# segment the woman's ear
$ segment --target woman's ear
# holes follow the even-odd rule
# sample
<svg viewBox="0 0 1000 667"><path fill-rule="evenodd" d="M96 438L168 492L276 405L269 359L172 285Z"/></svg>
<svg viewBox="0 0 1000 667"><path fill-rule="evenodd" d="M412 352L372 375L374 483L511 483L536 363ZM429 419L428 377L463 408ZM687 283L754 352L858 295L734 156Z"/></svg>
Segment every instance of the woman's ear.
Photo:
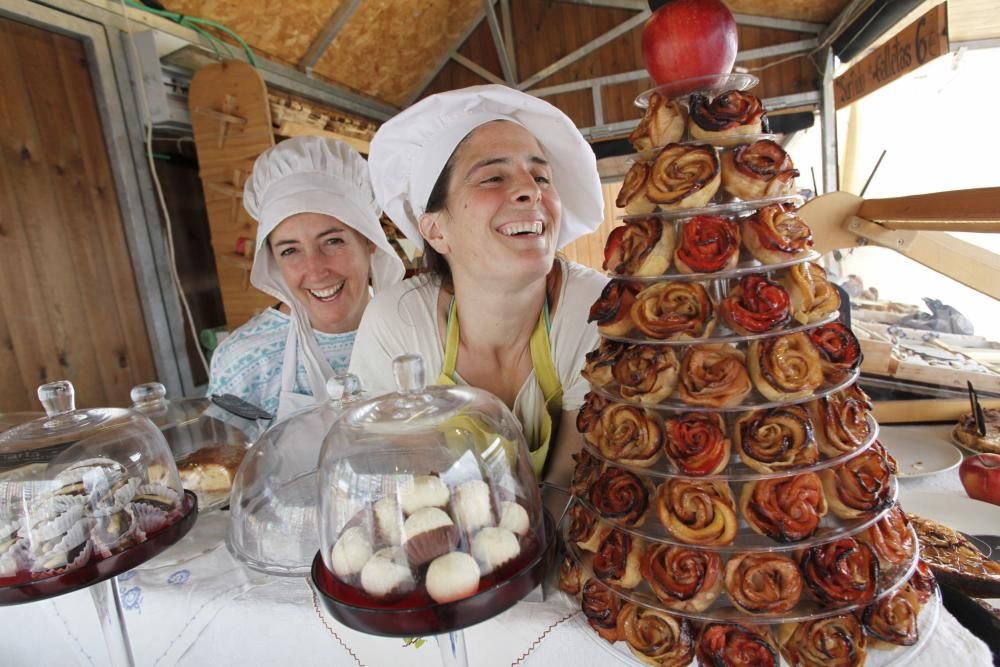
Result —
<svg viewBox="0 0 1000 667"><path fill-rule="evenodd" d="M421 215L418 221L419 231L427 243L440 255L445 256L450 253L450 247L445 237L442 224L443 220L443 213L425 213Z"/></svg>

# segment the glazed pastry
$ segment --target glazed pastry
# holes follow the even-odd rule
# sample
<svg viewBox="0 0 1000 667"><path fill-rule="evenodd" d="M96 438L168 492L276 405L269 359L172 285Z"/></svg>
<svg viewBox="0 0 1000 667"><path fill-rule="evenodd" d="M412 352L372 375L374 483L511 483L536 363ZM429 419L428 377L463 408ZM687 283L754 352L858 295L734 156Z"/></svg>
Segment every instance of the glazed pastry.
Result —
<svg viewBox="0 0 1000 667"><path fill-rule="evenodd" d="M583 550L592 552L596 550L600 536L600 525L595 516L589 509L578 503L573 503L566 512L569 520L566 536L568 540L574 543Z"/></svg>
<svg viewBox="0 0 1000 667"><path fill-rule="evenodd" d="M598 348L586 354L584 367L581 374L593 387L603 387L611 383L613 379L613 367L622 351L628 346L624 343L602 338Z"/></svg>
<svg viewBox="0 0 1000 667"><path fill-rule="evenodd" d="M656 205L647 198L646 191L651 165L647 162L638 161L632 164L625 176L620 190L616 198L616 207L623 210L630 215L641 215L651 213L656 210Z"/></svg>
<svg viewBox="0 0 1000 667"><path fill-rule="evenodd" d="M696 282L666 281L649 286L637 293L631 312L631 319L637 329L648 338L659 340L672 339L703 338L711 334L715 327L717 319L715 308L704 286Z"/></svg>
<svg viewBox="0 0 1000 667"><path fill-rule="evenodd" d="M641 562L641 573L647 584L664 606L681 611L700 612L708 608L720 594L723 584L721 559L718 553L673 545L658 543L647 546Z"/></svg>
<svg viewBox="0 0 1000 667"><path fill-rule="evenodd" d="M816 431L816 436L821 453L828 458L833 458L853 452L864 444L872 434L873 425L867 417L873 408L870 399L858 385L856 384L812 402L808 405Z"/></svg>
<svg viewBox="0 0 1000 667"><path fill-rule="evenodd" d="M750 144L740 145L724 153L721 160L722 185L730 194L744 200L752 200L775 196L787 195L795 192L795 179L799 174L790 157L780 145L770 139L761 139Z"/></svg>
<svg viewBox="0 0 1000 667"><path fill-rule="evenodd" d="M703 626L697 642L696 653L699 666L750 667L778 667L780 659L769 630L763 627L756 627L733 623L709 622Z"/></svg>
<svg viewBox="0 0 1000 667"><path fill-rule="evenodd" d="M878 589L879 567L877 558L869 546L850 537L844 537L835 541L815 546L806 550L801 559L801 569L807 585L823 603L840 605L862 603L873 599Z"/></svg>
<svg viewBox="0 0 1000 667"><path fill-rule="evenodd" d="M663 439L663 433L658 420L653 413L638 407L620 404L609 404L601 414L600 435L597 439L597 446L602 456L612 461L629 465L648 467L654 464L661 454Z"/></svg>
<svg viewBox="0 0 1000 667"><path fill-rule="evenodd" d="M609 400L595 392L591 391L586 394L584 402L577 415L576 424L578 431L587 442L596 445L600 435L600 417L605 407L609 404Z"/></svg>
<svg viewBox="0 0 1000 667"><path fill-rule="evenodd" d="M913 646L919 639L917 619L921 605L916 591L907 583L895 591L881 597L865 609L862 615L862 622L871 639L871 648L891 650L897 646Z"/></svg>
<svg viewBox="0 0 1000 667"><path fill-rule="evenodd" d="M641 580L640 564L643 548L642 540L629 533L611 528L603 528L592 562L592 571L603 582L617 587L631 589L638 585Z"/></svg>
<svg viewBox="0 0 1000 667"><path fill-rule="evenodd" d="M731 89L710 100L707 96L699 94L690 95L689 104L689 128L693 138L709 140L736 135L745 135L758 134L766 130L767 123L764 108L759 98L751 94Z"/></svg>
<svg viewBox="0 0 1000 667"><path fill-rule="evenodd" d="M812 232L806 223L796 214L794 205L786 202L762 207L753 215L745 219L742 224L742 236L744 244L754 258L764 264L776 264L790 261L808 255L813 245Z"/></svg>
<svg viewBox="0 0 1000 667"><path fill-rule="evenodd" d="M916 547L915 539L905 515L897 504L877 522L864 531L859 538L872 547L879 559L880 563L883 567L907 565L913 557Z"/></svg>
<svg viewBox="0 0 1000 667"><path fill-rule="evenodd" d="M639 285L623 281L612 280L605 287L600 297L592 306L589 312L588 322L596 322L599 333L604 336L619 337L627 335L633 328L631 312L635 297L639 290Z"/></svg>
<svg viewBox="0 0 1000 667"><path fill-rule="evenodd" d="M390 600L406 594L415 588L416 582L404 551L401 547L388 547L375 552L366 562L360 573L360 581L362 587L369 596L384 600Z"/></svg>
<svg viewBox="0 0 1000 667"><path fill-rule="evenodd" d="M808 336L820 354L821 366L825 380L831 384L838 384L844 381L855 371L859 368L863 358L860 343L851 330L840 322L833 322L808 331Z"/></svg>
<svg viewBox="0 0 1000 667"><path fill-rule="evenodd" d="M744 463L755 471L765 473L810 465L818 462L818 449L813 433L813 427L806 410L799 405L788 406L757 410L740 417L735 428L735 437L739 454Z"/></svg>
<svg viewBox="0 0 1000 667"><path fill-rule="evenodd" d="M559 572L558 587L563 591L571 595L579 595L582 588L582 569L573 557L567 555L563 559L560 565Z"/></svg>
<svg viewBox="0 0 1000 667"><path fill-rule="evenodd" d="M582 590L582 610L587 619L590 626L604 639L610 643L616 642L619 638L617 630L617 620L622 604L622 599L606 585L602 584L596 579L590 578L584 584Z"/></svg>
<svg viewBox="0 0 1000 667"><path fill-rule="evenodd" d="M618 616L617 624L618 636L627 642L632 653L643 663L657 667L687 667L694 658L693 633L690 623L687 619L679 618L665 612L628 602L623 606Z"/></svg>
<svg viewBox="0 0 1000 667"><path fill-rule="evenodd" d="M476 560L482 574L487 574L513 561L520 554L520 546L517 536L512 532L504 528L487 526L483 528L476 533L471 542L471 554Z"/></svg>
<svg viewBox="0 0 1000 667"><path fill-rule="evenodd" d="M890 473L894 475L898 474L898 463L889 453L881 442L876 438L872 443L870 448L871 452L877 454L883 461L888 468Z"/></svg>
<svg viewBox="0 0 1000 667"><path fill-rule="evenodd" d="M459 531L450 517L442 510L435 507L425 507L415 512L406 519L403 526L403 545L408 559L413 566L418 567L454 549L459 541Z"/></svg>
<svg viewBox="0 0 1000 667"><path fill-rule="evenodd" d="M704 206L710 202L718 190L720 182L720 163L715 147L704 145L683 145L672 143L665 146L654 160L647 185L647 198L662 209L670 210L696 208Z"/></svg>
<svg viewBox="0 0 1000 667"><path fill-rule="evenodd" d="M450 492L442 480L437 475L420 475L413 477L412 482L400 486L398 493L399 503L406 515L410 515L423 508L430 507L443 507L447 505L450 497Z"/></svg>
<svg viewBox="0 0 1000 667"><path fill-rule="evenodd" d="M575 462L574 473L571 484L571 491L574 496L586 498L589 494L590 488L603 471L604 465L602 461L584 449L583 449L571 456Z"/></svg>
<svg viewBox="0 0 1000 667"><path fill-rule="evenodd" d="M719 306L724 321L735 333L742 335L751 335L778 330L786 326L791 320L790 297L784 288L760 275L748 275L741 278L736 286L732 288Z"/></svg>
<svg viewBox="0 0 1000 667"><path fill-rule="evenodd" d="M427 570L425 584L427 592L435 602L444 603L466 598L475 594L478 590L481 573L475 559L467 553L456 551L441 556L433 560Z"/></svg>
<svg viewBox="0 0 1000 667"><path fill-rule="evenodd" d="M919 559L916 568L910 577L909 584L917 594L918 599L921 604L926 604L937 589L937 584L935 576L932 570L924 560Z"/></svg>
<svg viewBox="0 0 1000 667"><path fill-rule="evenodd" d="M814 473L805 473L792 477L766 479L744 483L741 491L740 506L744 518L754 531L781 542L797 542L811 537L817 530L820 520L827 513L827 505L819 477Z"/></svg>
<svg viewBox="0 0 1000 667"><path fill-rule="evenodd" d="M663 346L643 345L631 345L618 356L613 368L613 377L618 386L619 393L623 399L637 401L648 404L655 404L668 397L672 394L677 384L680 364L672 348Z"/></svg>
<svg viewBox="0 0 1000 667"><path fill-rule="evenodd" d="M648 99L648 105L644 114L638 125L628 138L637 151L644 151L680 140L683 135L687 118L687 110L677 101L654 92Z"/></svg>
<svg viewBox="0 0 1000 667"><path fill-rule="evenodd" d="M685 475L700 476L715 474L723 470L729 461L730 453L730 442L726 435L724 422L718 413L688 412L665 420L664 424L665 442L665 453L674 465Z"/></svg>
<svg viewBox="0 0 1000 667"><path fill-rule="evenodd" d="M826 271L817 264L807 262L789 268L785 276L780 281L789 293L794 319L802 324L808 324L822 320L839 309L841 304L839 292L827 279Z"/></svg>
<svg viewBox="0 0 1000 667"><path fill-rule="evenodd" d="M738 262L740 242L740 231L737 223L715 216L697 216L685 222L683 226L679 243L674 255L675 263L678 271L685 274L698 273L709 273L734 268Z"/></svg>
<svg viewBox="0 0 1000 667"><path fill-rule="evenodd" d="M819 472L830 509L836 516L846 519L852 519L877 511L892 502L892 482L893 474L890 463L874 449L869 449L839 465Z"/></svg>
<svg viewBox="0 0 1000 667"><path fill-rule="evenodd" d="M246 447L239 445L224 444L215 446L203 447L176 461L183 488L199 493L209 494L228 493L231 489L233 480L247 451Z"/></svg>
<svg viewBox="0 0 1000 667"><path fill-rule="evenodd" d="M735 607L747 614L778 614L790 611L798 604L804 585L797 563L790 558L776 553L744 553L731 556L726 565L724 577L725 587L730 599Z"/></svg>
<svg viewBox="0 0 1000 667"><path fill-rule="evenodd" d="M961 416L952 431L953 436L960 444L977 452L994 453L1000 453L1000 408L987 408L982 410L982 415L986 433L981 435L978 428L976 417L970 412Z"/></svg>
<svg viewBox="0 0 1000 667"><path fill-rule="evenodd" d="M749 348L749 365L750 375L757 390L768 399L772 401L788 401L808 397L823 383L823 377L819 354L805 333L799 332L750 341Z"/></svg>
<svg viewBox="0 0 1000 667"><path fill-rule="evenodd" d="M629 221L611 231L606 242L603 268L613 274L625 276L656 276L665 273L669 268L675 245L675 232L672 224L665 224L657 218L645 218Z"/></svg>
<svg viewBox="0 0 1000 667"><path fill-rule="evenodd" d="M920 576L910 578L922 596L929 597L934 587L934 578L940 578L942 583L972 597L991 598L1000 595L1000 563L992 560L964 535L953 529L935 521L908 513L907 517L917 534L921 559L916 572ZM927 576L932 571L933 575Z"/></svg>
<svg viewBox="0 0 1000 667"><path fill-rule="evenodd" d="M742 352L731 346L724 344L704 344L692 346L688 349L681 366L681 380L678 387L678 395L684 403L698 407L721 408L739 405L751 390L751 382L744 364L745 357Z"/></svg>
<svg viewBox="0 0 1000 667"><path fill-rule="evenodd" d="M720 545L731 544L735 538L738 524L733 496L727 484L723 482L693 481L681 478L665 480L657 490L655 505L661 522L671 536L682 543L696 545Z"/></svg>
<svg viewBox="0 0 1000 667"><path fill-rule="evenodd" d="M863 667L867 658L867 637L858 618L852 614L843 614L797 623L782 624L779 630L782 654L791 667Z"/></svg>
<svg viewBox="0 0 1000 667"><path fill-rule="evenodd" d="M645 479L629 471L617 467L609 466L593 484L588 498L592 506L605 518L628 527L638 527L644 524L650 508L650 496L653 491Z"/></svg>

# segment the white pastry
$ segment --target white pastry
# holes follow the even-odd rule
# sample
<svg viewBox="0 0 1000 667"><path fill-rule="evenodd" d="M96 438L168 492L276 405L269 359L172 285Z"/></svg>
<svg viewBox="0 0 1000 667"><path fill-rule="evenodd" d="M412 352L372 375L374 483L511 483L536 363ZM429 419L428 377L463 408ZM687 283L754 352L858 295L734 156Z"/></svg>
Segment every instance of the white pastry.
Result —
<svg viewBox="0 0 1000 667"><path fill-rule="evenodd" d="M473 539L471 551L476 560L480 565L483 573L488 573L516 558L520 551L518 539L514 533L504 528L496 527L486 527L479 531Z"/></svg>
<svg viewBox="0 0 1000 667"><path fill-rule="evenodd" d="M521 536L525 535L529 531L530 525L529 517L527 511L519 503L507 501L501 503L500 515L501 515L499 526L511 531L517 535Z"/></svg>
<svg viewBox="0 0 1000 667"><path fill-rule="evenodd" d="M410 484L403 484L399 489L398 495L400 504L407 516L424 507L444 507L449 502L449 489L439 477L432 475L424 475L422 476L415 476Z"/></svg>
<svg viewBox="0 0 1000 667"><path fill-rule="evenodd" d="M332 548L330 560L333 572L341 578L349 577L361 572L366 563L372 555L372 545L368 533L363 527L356 526L345 529Z"/></svg>
<svg viewBox="0 0 1000 667"><path fill-rule="evenodd" d="M443 603L468 597L476 593L479 584L480 574L480 569L474 558L465 552L452 552L439 557L432 561L427 571L425 584L428 593L436 602Z"/></svg>
<svg viewBox="0 0 1000 667"><path fill-rule="evenodd" d="M487 483L480 480L472 480L461 484L456 488L452 505L458 524L470 535L480 528L494 524L491 502L490 489Z"/></svg>
<svg viewBox="0 0 1000 667"><path fill-rule="evenodd" d="M370 595L377 597L386 597L395 593L405 593L412 589L415 583L411 569L407 564L406 555L400 547L388 547L378 551L368 559L361 572L361 583L364 590Z"/></svg>
<svg viewBox="0 0 1000 667"><path fill-rule="evenodd" d="M398 504L391 498L386 497L381 499L374 504L374 517L377 536L387 543L394 545L400 545L402 541L401 533L402 527L402 520Z"/></svg>

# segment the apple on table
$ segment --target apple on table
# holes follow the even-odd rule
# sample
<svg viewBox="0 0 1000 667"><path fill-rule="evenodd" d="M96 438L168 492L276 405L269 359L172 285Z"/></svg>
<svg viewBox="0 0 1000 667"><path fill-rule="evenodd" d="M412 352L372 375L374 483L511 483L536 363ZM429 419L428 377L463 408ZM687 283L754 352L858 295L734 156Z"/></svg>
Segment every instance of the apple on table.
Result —
<svg viewBox="0 0 1000 667"><path fill-rule="evenodd" d="M721 0L649 0L653 14L646 22L642 37L642 55L649 74L658 85L689 78L730 73L734 64L738 46L737 27L733 15Z"/></svg>
<svg viewBox="0 0 1000 667"><path fill-rule="evenodd" d="M978 500L1000 505L1000 454L984 453L967 457L961 464L959 470L960 479L969 497Z"/></svg>

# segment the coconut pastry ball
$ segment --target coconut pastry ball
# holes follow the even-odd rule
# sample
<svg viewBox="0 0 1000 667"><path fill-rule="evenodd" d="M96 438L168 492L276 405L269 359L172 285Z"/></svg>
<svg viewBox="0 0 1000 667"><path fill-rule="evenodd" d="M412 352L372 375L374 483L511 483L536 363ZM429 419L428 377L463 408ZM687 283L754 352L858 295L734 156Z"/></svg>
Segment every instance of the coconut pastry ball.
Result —
<svg viewBox="0 0 1000 667"><path fill-rule="evenodd" d="M452 552L434 559L428 568L425 581L428 594L438 603L445 603L469 597L475 594L478 590L481 571L476 561L470 554L462 552Z"/></svg>

